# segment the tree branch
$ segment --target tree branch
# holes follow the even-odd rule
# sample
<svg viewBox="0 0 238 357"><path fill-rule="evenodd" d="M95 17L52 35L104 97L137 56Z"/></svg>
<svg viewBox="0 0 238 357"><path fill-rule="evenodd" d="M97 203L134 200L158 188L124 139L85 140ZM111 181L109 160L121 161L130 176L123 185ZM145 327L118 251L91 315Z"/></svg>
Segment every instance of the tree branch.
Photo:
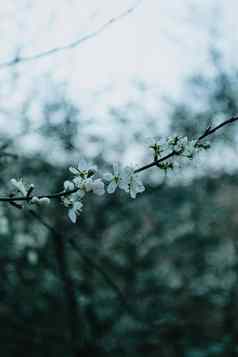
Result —
<svg viewBox="0 0 238 357"><path fill-rule="evenodd" d="M119 287L105 270L89 256L87 254L83 253L81 249L73 238L71 238L68 240L72 247L78 252L82 259L86 264L88 266L95 270L102 276L105 281L112 289L116 294L124 309L133 319L140 323L145 324L145 321L141 318L133 311L131 306L128 303L126 298L123 293Z"/></svg>
<svg viewBox="0 0 238 357"><path fill-rule="evenodd" d="M229 125L237 121L238 121L238 116L234 116L224 121L213 128L209 127L205 130L203 134L199 136L196 142L196 144L197 144L205 138L213 134L220 129L227 125ZM150 163L139 168L134 171L135 173L139 173L153 167L170 158L177 155L178 154L174 151L173 151L168 154L164 156L157 160L155 160ZM55 193L50 194L36 195L37 198L42 199L40 198L58 199L62 197L64 197L76 192L80 189L76 188L72 190L65 191L65 190ZM33 195L25 196L16 196L12 195L9 197L0 197L0 202L8 202L10 203L20 201L25 201L30 202L30 200L34 197Z"/></svg>
<svg viewBox="0 0 238 357"><path fill-rule="evenodd" d="M50 225L46 222L33 210L29 210L30 214L39 222L52 233L55 252L55 254L58 266L59 272L64 288L65 297L67 305L70 334L71 343L70 344L72 348L75 357L79 356L77 353L79 347L79 343L78 338L79 334L78 333L79 325L78 327L79 319L79 312L78 308L77 297L75 291L74 283L70 273L66 251L66 247L64 237L60 234Z"/></svg>
<svg viewBox="0 0 238 357"><path fill-rule="evenodd" d="M100 264L96 262L87 254L81 249L75 240L75 236L72 236L64 240L63 236L49 224L38 214L34 210L29 210L30 214L40 223L51 232L54 238L55 248L57 258L62 280L64 284L68 305L69 315L71 322L71 332L74 343L76 338L75 331L75 327L77 323L77 319L79 318L78 311L76 304L76 296L75 291L71 277L70 278L68 267L66 266L65 247L62 246L62 242L66 241L70 244L72 248L76 251L87 266L88 267L98 272L102 276L104 280L112 289L115 293L121 304L124 310L136 321L140 323L147 328L152 329L159 327L161 325L162 327L165 321L160 321L153 324L149 323L144 319L137 314L127 301L126 297L123 293L118 285L114 281L108 273L103 268Z"/></svg>
<svg viewBox="0 0 238 357"><path fill-rule="evenodd" d="M213 128L209 127L205 130L203 134L196 140L196 145L205 138L214 133L218 130L225 126L230 124L238 120L238 116L235 116L219 124ZM138 173L143 171L149 168L156 166L167 159L177 155L178 154L174 151L172 151L172 152L165 156L157 160L155 160L149 164L146 165L136 170L135 169L135 173Z"/></svg>
<svg viewBox="0 0 238 357"><path fill-rule="evenodd" d="M117 16L112 18L108 21L103 24L96 30L91 32L84 35L80 38L63 46L55 47L51 49L28 56L16 57L8 61L0 63L0 70L7 67L14 66L19 64L41 59L54 54L67 50L72 49L77 47L88 40L92 39L106 30L110 26L132 13L140 4L144 0L138 0L134 5Z"/></svg>

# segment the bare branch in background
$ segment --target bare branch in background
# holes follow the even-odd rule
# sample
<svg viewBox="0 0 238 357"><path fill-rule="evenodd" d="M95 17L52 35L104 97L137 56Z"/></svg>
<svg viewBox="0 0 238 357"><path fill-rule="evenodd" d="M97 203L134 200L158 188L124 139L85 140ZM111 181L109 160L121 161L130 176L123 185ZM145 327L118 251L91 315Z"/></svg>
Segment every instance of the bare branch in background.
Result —
<svg viewBox="0 0 238 357"><path fill-rule="evenodd" d="M77 319L81 318L82 323L82 316L79 316L78 307L75 311L78 315L70 315L73 313L74 307L70 305L72 297L76 304L76 289L74 286L73 281L70 275L70 272L67 266L67 272L65 273L66 268L62 262L62 254L66 256L66 243L69 243L74 250L79 254L79 256L89 269L95 270L115 293L122 308L133 320L140 324L147 331L156 331L159 333L164 333L177 323L173 319L167 318L154 321L151 323L141 316L128 301L126 296L121 289L106 270L97 262L94 259L84 252L77 242L78 235L73 235L70 237L63 237L58 231L42 218L39 214L32 210L29 210L30 214L40 223L51 232L55 240L56 248L57 252L59 248L59 245L63 243L59 250L65 250L57 257L60 268L62 281L64 282L66 296L68 303L68 310L71 318L77 325ZM73 351L76 357L77 356L80 348L80 343L84 342L75 340L78 334L72 335ZM177 324L181 329L182 325L181 322ZM73 328L74 324L70 327ZM68 279L71 282L67 282Z"/></svg>
<svg viewBox="0 0 238 357"><path fill-rule="evenodd" d="M78 332L79 328L79 322L81 319L79 312L79 307L77 302L77 298L73 280L70 272L65 241L63 236L60 234L51 226L46 222L33 210L29 210L30 214L39 222L45 227L52 233L54 248L60 276L64 287L64 291L68 312L68 316L71 341L70 341L75 357L78 356L77 351L79 344L78 337L82 331Z"/></svg>
<svg viewBox="0 0 238 357"><path fill-rule="evenodd" d="M82 43L94 38L103 32L109 27L120 20L127 16L136 10L136 9L140 4L143 0L138 0L134 5L129 8L118 15L112 18L103 24L95 30L84 35L80 38L63 46L55 47L51 49L28 56L18 56L8 61L0 63L0 70L7 67L18 65L18 64L32 61L41 59L54 54L67 50L75 48L82 44Z"/></svg>
<svg viewBox="0 0 238 357"><path fill-rule="evenodd" d="M166 327L171 321L155 321L153 324L149 323L137 313L134 309L128 302L126 297L114 280L102 266L82 250L82 249L78 244L76 240L78 236L64 237L38 214L34 210L29 210L30 214L40 223L51 232L54 238L55 250L60 271L62 282L64 283L66 298L67 296L69 316L71 321L71 333L72 341L76 351L78 344L77 346L76 339L77 333L75 329L80 318L83 318L79 315L76 294L76 290L73 283L68 266L66 266L66 243L68 242L71 246L79 255L79 256L86 265L88 269L94 270L101 275L104 280L115 293L123 309L128 315L147 329L167 328Z"/></svg>
<svg viewBox="0 0 238 357"><path fill-rule="evenodd" d="M71 238L68 240L71 245L79 254L81 258L87 266L96 271L102 276L105 281L112 289L116 294L122 306L127 313L135 320L145 325L146 325L146 322L134 312L132 308L128 303L126 297L123 293L120 288L115 282L111 276L106 272L100 264L96 262L89 256L83 252L82 253L82 249L79 246L74 238Z"/></svg>

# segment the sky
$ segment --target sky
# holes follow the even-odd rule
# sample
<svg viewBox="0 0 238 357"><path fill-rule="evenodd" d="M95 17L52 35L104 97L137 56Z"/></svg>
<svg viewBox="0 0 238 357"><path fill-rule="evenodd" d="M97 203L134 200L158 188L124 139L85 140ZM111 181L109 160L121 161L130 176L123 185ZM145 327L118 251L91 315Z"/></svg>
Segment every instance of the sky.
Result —
<svg viewBox="0 0 238 357"><path fill-rule="evenodd" d="M72 42L85 34L90 33L135 4L136 8L133 12L109 26L100 34L75 48L35 61L23 63L18 66L0 69L0 81L5 84L0 86L0 107L11 113L11 121L16 131L20 130L21 124L16 120L18 111L23 108L27 98L44 98L51 94L53 80L56 86L63 86L67 96L80 106L86 117L93 115L98 123L98 133L106 119L107 129L103 128L107 137L113 134L108 112L111 107L119 108L131 101L142 103L148 113L152 115L164 113L163 101L165 97L174 98L181 98L186 81L192 74L205 73L209 76L213 72L209 60L209 48L216 35L217 46L223 53L228 67L234 65L235 59L233 54L236 49L237 27L234 14L238 7L235 0L175 0L171 1L157 0L76 0L34 0L9 0L0 7L0 33L3 34L1 40L0 63L7 61L16 55L27 56ZM33 104L31 118L32 124L37 126L40 119L40 113ZM0 124L7 130L13 130L11 125L5 126L6 117L0 114ZM148 89L144 92L138 91L138 87Z"/></svg>
<svg viewBox="0 0 238 357"><path fill-rule="evenodd" d="M111 86L117 87L124 86L136 79L158 87L163 91L178 90L180 81L195 71L204 68L207 63L207 53L209 24L217 2L212 0L188 1L175 0L171 2L166 2L161 0L121 1L114 0L48 1L44 0L31 2L15 0L6 2L0 12L3 37L0 59L0 63L14 56L17 49L21 49L21 54L26 56L68 43L95 29L133 5L139 3L135 11L107 28L103 33L72 50L66 51L39 61L25 64L20 67L21 74L27 73L28 77L40 75L45 72L58 80L67 81L72 88L72 92L76 93L80 90L92 91ZM230 31L229 14L227 14L228 19L226 29Z"/></svg>

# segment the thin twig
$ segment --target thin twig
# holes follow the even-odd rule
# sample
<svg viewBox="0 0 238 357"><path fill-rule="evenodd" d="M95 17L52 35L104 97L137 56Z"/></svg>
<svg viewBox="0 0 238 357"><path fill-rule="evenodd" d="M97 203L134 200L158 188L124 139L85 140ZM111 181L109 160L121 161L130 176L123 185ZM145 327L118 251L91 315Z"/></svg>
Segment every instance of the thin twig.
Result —
<svg viewBox="0 0 238 357"><path fill-rule="evenodd" d="M88 40L92 39L103 32L110 26L122 19L130 14L135 11L135 10L143 0L139 0L132 6L117 16L112 18L108 21L103 24L97 29L96 30L91 32L84 35L80 38L63 46L55 47L51 49L28 56L16 57L8 61L1 63L0 64L0 69L12 66L18 65L18 64L32 61L41 59L48 56L67 50L72 49L77 47Z"/></svg>
<svg viewBox="0 0 238 357"><path fill-rule="evenodd" d="M228 125L238 120L238 116L234 116L236 117L231 117L231 118L221 123L213 128L209 127L205 130L203 134L197 139L196 144L196 145L205 138L214 133L218 130L222 128L223 126ZM136 170L135 169L135 173L138 173L143 171L149 168L156 166L160 163L178 154L174 151L172 151L172 152L165 156L157 160L155 160L149 164L146 165Z"/></svg>
<svg viewBox="0 0 238 357"><path fill-rule="evenodd" d="M206 137L212 134L221 128L226 125L228 125L238 120L238 116L234 116L234 117L229 118L231 119L226 120L215 127L214 128L208 127L208 129L198 138L198 142L205 138Z"/></svg>

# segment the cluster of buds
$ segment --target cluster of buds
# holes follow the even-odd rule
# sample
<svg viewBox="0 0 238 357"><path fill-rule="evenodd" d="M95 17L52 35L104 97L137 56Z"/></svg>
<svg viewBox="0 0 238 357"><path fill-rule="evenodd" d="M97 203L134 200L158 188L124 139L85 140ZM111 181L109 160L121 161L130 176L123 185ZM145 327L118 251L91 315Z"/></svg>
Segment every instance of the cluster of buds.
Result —
<svg viewBox="0 0 238 357"><path fill-rule="evenodd" d="M24 182L22 178L18 179L12 178L10 181L11 183L14 187L17 195L19 194L25 198L24 202L31 205L35 205L44 206L49 204L50 203L50 199L46 197L39 197L32 195L34 188L35 188L33 184L30 184L28 188ZM15 193L11 195L12 199L12 203L14 201L13 197L15 197ZM20 205L15 203L19 208L23 208L24 207Z"/></svg>
<svg viewBox="0 0 238 357"><path fill-rule="evenodd" d="M147 139L150 148L153 150L154 160L157 161L163 154L164 156L169 153L172 152L178 156L184 157L186 158L193 159L194 155L202 149L207 149L210 147L209 143L200 142L197 140L189 140L187 136L170 136L165 140L155 138L151 138ZM165 169L169 168L173 168L172 162L167 165L161 165L161 168Z"/></svg>

